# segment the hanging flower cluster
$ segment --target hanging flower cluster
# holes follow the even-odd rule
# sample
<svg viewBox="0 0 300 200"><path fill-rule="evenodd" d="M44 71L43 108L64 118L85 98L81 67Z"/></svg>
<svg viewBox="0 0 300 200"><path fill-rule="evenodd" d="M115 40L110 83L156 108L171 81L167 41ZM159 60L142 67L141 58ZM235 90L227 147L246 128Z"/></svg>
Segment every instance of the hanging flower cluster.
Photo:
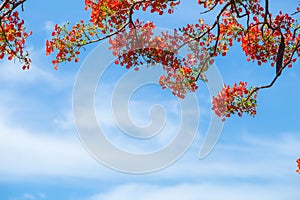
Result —
<svg viewBox="0 0 300 200"><path fill-rule="evenodd" d="M18 11L13 11L10 15L8 11L12 11L14 9L13 4L7 3L1 10L2 14L7 13L8 14L4 15L0 21L0 59L3 59L7 54L7 59L10 60L18 59L23 65L22 70L29 69L31 60L27 51L24 51L25 43L28 36L32 34L32 32L27 33L25 30L24 20L20 19Z"/></svg>
<svg viewBox="0 0 300 200"><path fill-rule="evenodd" d="M135 10L141 9L145 11L149 8L151 12L158 12L161 16L167 8L169 14L174 11L174 7L180 3L180 1L176 1L170 2L166 0L149 1L143 0L138 1L132 0L123 1L115 0L107 0L103 1L85 0L86 10L91 9L91 16L89 24L82 20L69 30L68 23L61 25L55 25L55 29L52 34L52 39L46 41L46 55L50 55L52 53L57 52L55 58L52 62L55 69L58 69L58 64L62 62L70 61L74 60L75 62L79 62L79 56L81 48L86 45L100 41L104 39L109 38L129 27L133 27L135 23L132 19L132 16Z"/></svg>
<svg viewBox="0 0 300 200"><path fill-rule="evenodd" d="M155 27L152 22L141 23L137 20L133 26L129 26L129 31L123 31L115 36L110 38L111 49L114 56L118 57L115 63L124 66L128 69L134 67L137 71L139 67L144 64L148 65L161 64L166 73L167 74L161 76L159 82L162 85L163 89L167 88L171 89L173 94L183 99L187 91L195 92L198 87L196 84L197 79L205 80L204 72L208 69L208 63L211 62L208 55L199 49L197 44L189 43L189 49L190 53L185 57L178 56L178 51L182 44L189 42L190 37L178 34L176 30L171 34L167 32L156 35L152 32Z"/></svg>
<svg viewBox="0 0 300 200"><path fill-rule="evenodd" d="M261 4L259 0L236 1L226 0L199 0L198 4L204 7L206 13L211 11L218 7L220 12L216 15L215 20L211 25L206 23L200 18L196 24L188 24L181 28L174 30L174 34L164 33L155 36L152 31L155 27L152 22L141 22L133 19L133 14L138 10L161 14L173 13L176 6L180 4L180 1L159 0L155 1L139 0L105 0L101 1L85 0L86 10L91 10L91 24L82 21L69 30L66 25L60 26L56 25L55 30L52 34L52 39L46 42L46 54L57 52L54 62L56 70L59 63L73 60L78 61L78 56L83 46L109 38L112 52L116 57L115 63L125 67L137 70L141 64L151 65L156 64L161 64L166 73L160 77L159 83L165 88L169 88L174 95L183 98L188 91L194 92L198 89L197 80L207 81L205 74L217 55L226 56L230 48L235 42L240 44L247 57L248 61L255 61L259 65L269 63L271 67L276 65L276 72L278 76L285 67L291 67L300 56L300 26L293 15L280 12L276 14L270 13L268 7ZM226 85L213 101L213 109L219 117L228 117L235 113L241 116L243 112L252 115L256 114L256 90L255 94L251 92L254 88L246 89L246 83L242 82L231 87ZM184 46L188 47L189 53L183 58L178 55L178 51ZM297 7L294 15L300 11ZM247 97L247 92L252 94Z"/></svg>
<svg viewBox="0 0 300 200"><path fill-rule="evenodd" d="M285 49L283 60L283 65L285 65L289 62L296 45L300 40L300 34L294 36L293 29L291 28L295 24L295 20L289 15L281 12L271 21L264 22L256 16L253 17L254 22L250 24L249 29L243 35L241 39L242 43L242 48L248 57L248 61L252 60L257 61L258 65L262 65L262 63L266 63L271 60L271 66L275 66L278 59L277 54L281 41L281 37L285 38L284 39L284 43ZM295 58L291 61L296 62L298 58ZM292 67L292 63L290 63L288 67ZM264 15L262 13L261 19ZM264 9L260 7L262 10Z"/></svg>
<svg viewBox="0 0 300 200"><path fill-rule="evenodd" d="M221 117L224 122L226 117L230 117L233 114L237 113L239 115L237 116L242 116L242 113L246 113L252 115L250 116L254 116L256 113L257 103L256 99L257 95L254 88L247 89L247 83L245 82L241 82L238 84L234 84L234 86L232 87L224 85L222 90L220 91L216 97L213 97L213 101L212 102L213 106L212 108L215 112L217 116Z"/></svg>
<svg viewBox="0 0 300 200"><path fill-rule="evenodd" d="M55 50L58 52L54 60L52 60L55 69L58 69L58 65L59 63L68 61L69 62L73 60L78 63L79 59L78 55L79 56L81 48L88 43L91 43L91 38L95 37L99 37L99 31L101 32L98 27L88 24L84 23L84 21L80 21L80 23L78 23L68 32L68 23L61 26L55 24L55 29L52 33L52 40L46 42L46 55L52 54Z"/></svg>
<svg viewBox="0 0 300 200"><path fill-rule="evenodd" d="M138 70L141 65L145 64L149 66L159 64L163 67L166 73L160 77L159 82L163 89L169 88L175 96L183 98L188 91L194 92L198 89L197 80L207 81L205 73L213 63L216 56L226 56L230 48L234 43L238 43L247 57L247 61L253 61L259 65L268 64L272 67L276 66L276 74L270 85L251 88L247 88L247 83L243 82L232 86L225 85L212 102L214 112L224 120L234 114L241 116L245 113L254 116L256 112L257 105L256 98L259 89L271 87L286 67L291 68L300 57L300 26L296 19L293 15L300 15L300 3L293 14L287 14L280 12L276 14L271 13L267 1L263 4L258 0L237 1L233 0L198 0L198 4L202 6L207 13L217 9L219 11L213 23L209 24L205 23L203 19L199 19L196 24L188 24L181 28L174 30L174 34L162 33L158 35L153 33L154 26L153 22L142 22L133 19L133 14L137 11L148 11L162 15L166 13L172 14L176 6L180 4L180 0L157 0L153 1L145 0L85 0L85 9L91 11L91 17L88 23L82 21L69 29L67 24L60 26L56 24L51 40L46 40L46 54L57 53L53 62L56 70L59 63L71 61L78 62L80 51L85 45L97 42L109 38L112 52L116 57L115 64ZM187 47L189 53L184 57L178 56L178 52L183 47ZM297 172L300 173L300 159L297 159L298 167ZM17 36L9 36L11 41L15 41L13 37Z"/></svg>

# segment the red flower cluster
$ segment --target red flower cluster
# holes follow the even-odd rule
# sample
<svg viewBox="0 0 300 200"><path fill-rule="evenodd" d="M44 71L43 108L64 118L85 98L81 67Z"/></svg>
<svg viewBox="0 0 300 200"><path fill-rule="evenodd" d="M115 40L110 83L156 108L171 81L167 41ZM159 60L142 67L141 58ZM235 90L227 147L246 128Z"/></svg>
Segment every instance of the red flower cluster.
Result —
<svg viewBox="0 0 300 200"><path fill-rule="evenodd" d="M300 174L300 158L296 161L297 163L298 170L297 168L296 172Z"/></svg>
<svg viewBox="0 0 300 200"><path fill-rule="evenodd" d="M300 56L300 25L292 15L280 13L274 15L264 8L259 0L236 1L226 0L198 0L198 4L204 7L206 13L215 10L220 11L212 24L205 24L203 19L199 19L198 24L188 24L184 27L174 31L174 34L164 33L154 35L153 30L156 26L151 22L141 22L133 20L133 15L137 10L148 11L161 15L165 13L173 13L175 6L180 4L180 0L175 1L165 0L85 0L86 10L92 9L90 23L79 22L69 30L67 25L60 26L56 25L51 40L46 42L46 54L48 55L56 51L56 57L53 63L56 69L59 63L73 60L77 61L81 48L88 44L100 41L109 38L112 52L116 57L116 64L137 70L140 65L145 64L150 65L161 64L167 74L161 76L159 82L163 88L170 88L174 94L182 99L188 90L194 92L197 88L196 82L200 80L207 81L204 73L208 70L210 64L214 62L213 58L219 55L225 56L234 42L239 42L249 61L255 61L259 65L270 62L271 67L277 65L282 69L291 66ZM213 110L224 122L226 117L236 114L240 116L245 113L255 116L257 106L256 97L258 89L270 87L247 88L245 82L240 82L232 87L224 85L223 89L213 99ZM177 56L179 51L183 46L188 47L188 54L184 57ZM14 41L15 34L9 34L7 39ZM297 172L300 173L300 159L297 159L298 167ZM294 14L299 14L300 10L298 6ZM14 29L20 29L21 26Z"/></svg>
<svg viewBox="0 0 300 200"><path fill-rule="evenodd" d="M104 0L100 1L89 0L85 0L86 10L90 9L92 10L91 15L91 20L90 20L93 24L98 26L103 29L103 33L107 33L115 31L115 29L118 29L128 21L130 17L135 11L140 9L145 11L149 8L151 13L159 13L159 15L165 14L163 13L168 7L168 13L172 13L175 6L180 4L180 1L169 2L168 0L157 0L153 1L141 0L126 0L122 1L118 0Z"/></svg>
<svg viewBox="0 0 300 200"><path fill-rule="evenodd" d="M213 97L212 105L213 104L212 110L214 110L217 116L222 117L222 121L225 121L225 117L230 117L232 113L233 114L237 113L240 116L242 116L242 113L247 113L253 116L256 114L257 103L256 100L257 95L256 94L255 88L246 89L247 83L244 82L240 82L239 85L235 84L232 88L228 85L228 86L224 85L223 89L218 93L217 97Z"/></svg>
<svg viewBox="0 0 300 200"><path fill-rule="evenodd" d="M262 12L261 15L253 17L254 22L250 24L250 29L249 27L248 32L243 34L241 39L242 43L242 48L248 57L248 61L252 60L258 62L258 66L271 60L271 66L275 66L277 59L277 53L281 40L281 36L283 35L285 39L284 43L285 47L283 65L287 64L292 56L292 53L300 39L300 34L294 37L294 32L291 28L296 21L288 14L282 14L281 12L269 23L273 25L271 27L261 22L264 15ZM295 58L291 61L296 62L298 58ZM292 63L290 63L288 67L292 67ZM263 8L260 9L263 11Z"/></svg>
<svg viewBox="0 0 300 200"><path fill-rule="evenodd" d="M58 63L73 60L78 61L78 55L83 46L108 38L110 39L111 49L117 58L115 63L128 68L134 67L137 71L139 65L145 64L150 65L161 64L166 72L159 81L163 88L169 88L177 96L183 98L187 91L195 91L197 87L196 83L199 79L206 82L205 72L214 61L214 57L220 55L225 56L234 42L239 42L249 61L255 61L260 65L268 62L274 67L278 59L278 50L284 37L284 48L281 65L290 67L300 56L300 32L299 25L292 15L280 13L274 15L266 11L259 0L238 1L220 0L201 0L197 1L209 12L219 6L221 9L212 25L206 24L202 18L195 24L189 24L175 31L173 36L165 32L158 36L153 34L154 24L150 22L133 21L133 13L139 10L162 14L166 11L172 14L176 5L180 4L180 1L159 0L155 1L139 0L128 0L124 1L114 0L105 0L101 1L85 0L86 10L91 9L91 24L81 22L77 24L69 31L66 25L62 26L57 25L52 35L52 39L46 43L46 55L57 50L56 59L52 61L56 68ZM218 96L213 99L214 104L213 108L219 116L227 117L235 113L241 116L243 112L254 116L256 112L256 94L251 94L248 98L245 83L241 82L239 86L236 85L232 88L225 86ZM184 46L188 47L189 54L184 58L177 56L179 50ZM244 88L242 94L238 91Z"/></svg>
<svg viewBox="0 0 300 200"><path fill-rule="evenodd" d="M58 69L58 65L59 63L68 61L69 62L73 60L78 63L79 59L78 56L80 53L80 48L88 42L88 38L94 36L98 37L97 31L99 30L97 27L86 24L82 21L81 22L72 27L71 31L67 31L68 23L62 26L55 25L55 29L52 33L52 40L46 42L46 56L57 50L56 58L52 62L55 69Z"/></svg>
<svg viewBox="0 0 300 200"><path fill-rule="evenodd" d="M82 20L74 26L73 26L69 32L67 23L61 26L55 24L55 29L52 35L52 39L46 41L46 56L57 50L56 58L52 62L55 67L53 68L57 69L59 63L69 61L75 60L77 63L79 59L78 56L82 47L88 44L93 43L112 36L123 31L127 26L133 28L134 24L132 20L132 16L135 10L141 9L145 12L149 7L152 12L156 12L163 15L165 9L168 9L168 13L172 13L175 6L181 2L179 1L169 2L168 0L146 1L147 0L133 1L107 0L101 1L85 0L86 10L91 9L91 16L90 23L86 23ZM129 62L128 66L132 65Z"/></svg>
<svg viewBox="0 0 300 200"><path fill-rule="evenodd" d="M188 42L191 38L186 35L179 35L176 29L173 34L163 32L158 35L154 35L153 30L155 27L152 22L143 23L136 21L135 26L130 28L128 31L124 31L118 34L114 38L110 38L111 49L117 58L114 64L119 64L126 67L128 69L134 66L136 70L140 65L147 64L145 65L161 64L167 75L161 75L159 83L162 85L163 89L167 87L172 90L173 94L183 99L187 91L191 91L193 92L199 87L195 84L198 79L205 80L204 72L208 69L208 65L211 61L206 54L206 52L201 51L195 43L190 43L189 46L190 53L185 57L178 56L178 50L182 44Z"/></svg>
<svg viewBox="0 0 300 200"><path fill-rule="evenodd" d="M33 33L28 33L25 31L24 20L20 19L18 11L16 11L8 15L3 15L5 16L1 19L0 40L0 59L3 59L5 55L8 55L8 60L18 59L20 62L24 64L22 68L24 70L29 68L31 60L30 60L28 52L24 52L24 48L26 39L28 36L32 34ZM13 5L8 3L5 6L1 12L5 13L6 12L13 9Z"/></svg>
<svg viewBox="0 0 300 200"><path fill-rule="evenodd" d="M115 29L120 27L125 23L127 22L131 8L130 8L132 4L129 1L111 0L96 1L92 0L85 0L86 10L91 9L91 17L90 22L101 29L102 33L104 34L115 31Z"/></svg>

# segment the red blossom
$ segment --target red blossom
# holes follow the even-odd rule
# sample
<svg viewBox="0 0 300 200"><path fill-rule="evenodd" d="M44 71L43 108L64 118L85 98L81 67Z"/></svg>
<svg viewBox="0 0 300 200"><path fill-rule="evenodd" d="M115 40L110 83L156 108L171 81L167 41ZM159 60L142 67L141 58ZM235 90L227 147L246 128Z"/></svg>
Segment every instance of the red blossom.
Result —
<svg viewBox="0 0 300 200"><path fill-rule="evenodd" d="M246 87L248 83L242 82L233 86L225 85L212 102L215 113L224 120L234 114L241 116L245 113L254 116L257 108L256 96L259 89L271 87L280 75L283 69L292 67L298 60L300 56L300 26L293 15L299 15L300 11L299 5L293 14L287 14L280 12L273 15L267 7L263 7L259 0L236 1L222 0L198 0L198 4L204 8L206 13L216 9L220 11L212 24L207 24L200 18L196 24L188 24L178 29L175 29L173 35L167 32L157 35L153 35L154 22L142 22L132 16L137 11L148 11L161 15L165 13L173 14L175 6L180 5L180 1L160 0L151 1L143 0L85 0L85 9L91 11L91 17L88 23L81 21L70 28L66 24L61 26L56 25L51 39L46 41L46 55L56 52L55 58L52 62L56 70L60 62L79 61L78 56L83 46L109 38L112 52L116 57L115 64L138 70L140 65L145 64L151 66L155 64L161 64L166 73L160 77L159 82L163 89L168 88L178 97L183 98L188 91L194 92L198 89L197 80L207 81L205 73L214 62L214 57L227 55L229 50L235 43L239 44L247 57L247 61L255 61L259 66L268 64L272 67L276 66L276 76L270 85L250 88ZM7 42L14 42L17 37L21 37L24 45L24 37L19 34L7 34ZM189 53L184 57L178 56L178 51L184 46L188 47ZM14 59L14 51L10 52L8 59ZM300 173L300 159L297 159L298 167L297 172ZM18 14L16 13L11 17L18 18ZM3 52L0 56L3 59ZM8 26L7 28L14 30Z"/></svg>
<svg viewBox="0 0 300 200"><path fill-rule="evenodd" d="M28 36L32 34L32 32L26 32L25 29L24 20L20 18L18 11L14 11L16 8L17 2L11 2L6 4L6 6L1 8L1 12L0 45L0 59L3 59L6 54L8 60L18 59L22 63L24 64L22 68L24 70L29 68L31 61L28 52L24 51L25 43Z"/></svg>
<svg viewBox="0 0 300 200"><path fill-rule="evenodd" d="M292 15L283 13L273 14L264 8L259 0L238 1L216 0L197 1L208 13L216 7L221 8L213 24L207 24L200 18L196 24L188 24L174 31L174 35L166 32L159 35L153 35L154 22L142 22L138 19L134 21L133 15L138 10L161 14L173 12L175 7L180 4L180 1L157 0L158 1L134 0L121 1L117 0L105 0L101 1L85 0L86 9L91 11L90 23L80 22L69 29L67 24L62 26L56 25L51 40L46 42L46 55L57 52L53 63L56 69L59 63L73 61L78 62L78 56L82 47L88 44L100 41L109 38L113 54L116 58L115 64L138 70L139 66L143 64L151 65L156 64L161 64L166 73L160 77L159 83L165 88L169 88L174 95L183 98L187 92L193 92L197 90L197 80L207 81L205 74L217 55L226 56L231 46L235 43L239 43L247 57L247 61L255 61L259 66L268 63L272 66L276 66L276 74L286 67L290 68L300 56L300 40L299 25ZM237 113L240 117L244 113L256 115L256 93L251 93L255 88L246 89L246 83L242 82L238 85L231 86L224 86L223 90L213 100L213 109L217 115L224 118ZM178 55L178 51L184 46L188 47L189 53L183 58ZM283 44L284 47L282 53L278 52Z"/></svg>
<svg viewBox="0 0 300 200"><path fill-rule="evenodd" d="M224 85L222 90L219 92L217 96L213 98L212 104L213 104L212 110L214 110L216 115L220 117L222 117L222 121L226 121L225 120L226 117L230 117L231 115L236 113L241 117L243 112L251 115L252 116L256 115L256 111L257 105L256 99L257 95L256 96L255 88L249 88L251 89L246 88L247 84L248 83L242 82L238 83L240 84L234 84L234 86L232 87Z"/></svg>

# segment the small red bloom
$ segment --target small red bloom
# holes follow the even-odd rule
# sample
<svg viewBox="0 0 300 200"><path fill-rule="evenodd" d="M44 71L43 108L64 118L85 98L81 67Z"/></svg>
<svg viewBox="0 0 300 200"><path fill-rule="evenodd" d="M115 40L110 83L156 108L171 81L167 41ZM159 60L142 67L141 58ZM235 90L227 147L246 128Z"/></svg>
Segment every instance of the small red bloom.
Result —
<svg viewBox="0 0 300 200"><path fill-rule="evenodd" d="M238 84L234 84L234 86L232 87L224 85L223 89L222 89L216 97L213 97L213 101L212 103L213 105L212 110L214 110L216 115L220 117L222 117L222 121L225 121L225 117L230 117L232 113L233 114L237 113L241 118L242 114L243 113L247 113L253 116L256 114L256 106L257 108L256 99L256 92L253 92L254 88L246 89L247 83L245 82L240 82L238 86Z"/></svg>
<svg viewBox="0 0 300 200"><path fill-rule="evenodd" d="M297 167L298 167L296 171L296 172L300 174L300 158L296 161L297 163Z"/></svg>

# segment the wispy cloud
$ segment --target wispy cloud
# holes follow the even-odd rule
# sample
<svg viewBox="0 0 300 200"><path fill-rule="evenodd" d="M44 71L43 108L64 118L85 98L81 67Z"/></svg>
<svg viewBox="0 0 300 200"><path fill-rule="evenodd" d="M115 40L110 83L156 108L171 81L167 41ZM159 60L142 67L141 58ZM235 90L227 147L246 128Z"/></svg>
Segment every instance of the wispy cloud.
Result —
<svg viewBox="0 0 300 200"><path fill-rule="evenodd" d="M243 178L250 179L255 178L266 181L271 180L279 180L286 181L295 176L295 160L297 156L297 151L300 144L300 138L293 134L283 134L278 138L274 138L270 139L262 137L255 137L248 135L240 138L236 138L234 142L218 144L211 154L202 161L197 158L199 144L194 144L190 150L177 162L168 168L156 174L164 179L177 181L182 180L194 180L201 179L210 180L214 179ZM0 167L0 171L2 182L6 179L22 179L24 176L33 178L49 176L54 177L60 176L65 177L72 176L86 178L95 178L99 177L112 179L118 177L118 173L103 167L88 154L80 143L75 132L67 135L61 134L30 132L24 129L11 127L0 122L0 158L3 164ZM124 142L126 145L130 145L127 140L120 139L120 143Z"/></svg>
<svg viewBox="0 0 300 200"><path fill-rule="evenodd" d="M64 99L69 98L69 105L62 104L57 107L52 107L52 99L45 101L42 96L29 94L9 87L1 87L0 122L0 158L3 163L0 167L1 180L15 179L19 180L25 176L34 178L48 176L55 177L59 176L66 177L70 176L88 178L102 177L104 179L118 177L117 173L103 167L88 154L80 143L74 128L71 109L70 92L57 95L54 91L52 96L65 103ZM194 180L202 177L209 179L235 177L271 179L275 177L285 179L294 175L296 154L300 145L300 138L294 134L282 134L281 138L256 137L249 133L244 137L237 138L231 143L218 143L212 154L204 160L197 160L201 140L196 141L186 155L170 167L157 174L175 181L182 180ZM110 127L115 126L111 110L111 100L103 101L107 98L96 97L97 103L96 108L103 109L99 115L107 130L107 135L118 145L129 151L141 150L145 151L152 150L163 145L167 145L173 138L178 122L170 117L171 121L166 127L165 132L156 140L149 142L138 141L140 146L130 140L121 131L117 132ZM56 78L41 69L32 75L32 83L40 83L46 80L47 92L52 93L49 89L59 81L55 82ZM36 118L35 125L45 123L47 127L57 125L56 129L51 128L47 131L32 130L19 124L32 121L33 115L40 116L41 114L53 116L50 121L43 121L41 117ZM138 99L131 101L137 119L147 115L147 108L154 102ZM162 104L167 105L167 109L175 116L178 112L174 99L170 100L163 98ZM20 83L15 71L11 72L13 77L9 82L17 87ZM24 118L25 122L19 121L18 114L25 112ZM25 82L20 85L28 90L32 86ZM62 87L72 88L71 76L66 87L63 83ZM101 94L108 93L112 88L108 87L103 89ZM7 79L11 77L6 70L10 70L8 65L5 69ZM27 109L41 106L42 109ZM142 123L150 121L145 117ZM68 134L64 134L67 130Z"/></svg>
<svg viewBox="0 0 300 200"><path fill-rule="evenodd" d="M16 83L22 83L31 84L34 82L42 80L51 82L55 82L55 78L52 73L47 72L40 67L35 63L32 63L30 70L22 70L21 67L22 66L17 60L14 64L10 61L2 61L1 64L1 69L0 80L3 81L8 81L11 83L9 84Z"/></svg>
<svg viewBox="0 0 300 200"><path fill-rule="evenodd" d="M33 194L29 194L27 193L23 195L23 199L28 200L35 200L36 199L34 195Z"/></svg>
<svg viewBox="0 0 300 200"><path fill-rule="evenodd" d="M79 141L76 137L52 135L41 133L29 133L24 130L10 127L0 124L0 147L1 145L0 157L3 163L0 167L1 181L19 179L26 177L34 179L37 177L57 176L70 177L68 176L81 177L95 176L94 172L98 167L98 163L91 158L81 145Z"/></svg>
<svg viewBox="0 0 300 200"><path fill-rule="evenodd" d="M39 193L25 193L21 195L8 198L10 199L8 200L41 200L46 199L47 195L46 197L46 194L38 192Z"/></svg>
<svg viewBox="0 0 300 200"><path fill-rule="evenodd" d="M170 186L155 185L147 184L129 184L116 187L110 191L94 195L86 200L120 200L118 199L129 200L133 199L146 200L160 199L169 200L213 200L228 199L251 200L255 199L274 200L279 200L286 199L295 200L299 198L299 193L296 185L292 186L285 186L284 184L276 183L263 184L249 183L244 183L222 184L218 183L208 184L204 183L198 184L185 183L187 184L182 184Z"/></svg>
<svg viewBox="0 0 300 200"><path fill-rule="evenodd" d="M76 74L71 72L64 74L61 70L59 74L58 71L54 70L51 61L51 59L46 57L44 48L38 49L32 48L34 47L29 47L30 55L32 62L29 70L22 70L22 64L17 60L13 61L1 60L0 62L1 66L0 81L1 84L10 87L15 87L15 89L28 87L34 89L38 87L47 85L48 88L51 87L51 89L58 89L62 90L73 85L74 79ZM6 89L3 86L0 90ZM14 93L14 90L9 92Z"/></svg>

